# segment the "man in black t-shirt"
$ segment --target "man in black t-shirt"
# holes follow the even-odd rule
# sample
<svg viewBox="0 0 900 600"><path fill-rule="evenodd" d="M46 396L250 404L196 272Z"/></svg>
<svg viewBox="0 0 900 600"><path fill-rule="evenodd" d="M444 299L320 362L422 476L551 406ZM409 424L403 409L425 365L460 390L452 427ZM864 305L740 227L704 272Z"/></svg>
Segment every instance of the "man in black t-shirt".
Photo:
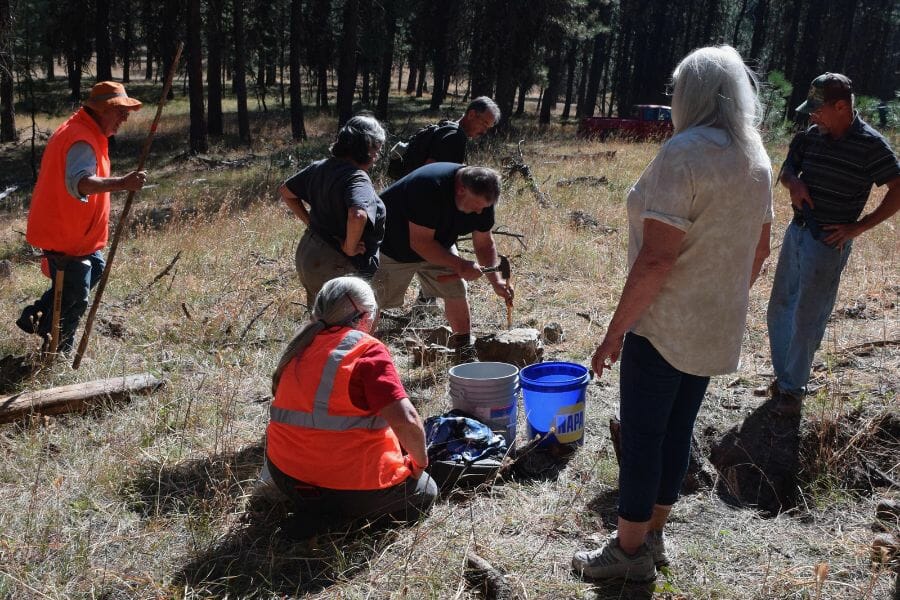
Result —
<svg viewBox="0 0 900 600"><path fill-rule="evenodd" d="M424 164L429 164L433 162L450 162L466 164L466 149L467 140L476 140L493 127L500 118L501 112L492 99L483 96L474 99L470 102L463 116L459 120L440 127L435 133L431 141Z"/></svg>
<svg viewBox="0 0 900 600"><path fill-rule="evenodd" d="M380 307L387 308L402 305L406 291L413 276L418 275L425 292L444 299L444 311L454 335L451 346L460 347L470 346L470 315L465 281L472 281L482 276L481 268L498 265L499 259L491 232L494 222L494 206L500 194L500 175L485 167L468 167L454 163L433 163L420 168L396 182L380 194L387 211L385 235L381 248L381 264L373 282ZM512 289L498 272L486 274L496 294L505 300L512 301ZM471 234L477 261L471 261L460 257L455 246L458 236Z"/></svg>
<svg viewBox="0 0 900 600"><path fill-rule="evenodd" d="M482 96L474 99L469 103L462 117L457 121L447 121L440 124L429 140L427 149L418 156L411 156L418 151L411 147L407 153L407 160L418 164L411 165L409 172L421 166L437 162L446 162L463 164L467 163L467 141L476 140L489 130L499 121L501 113L495 102L490 97ZM416 304L434 304L434 297L426 294L422 284Z"/></svg>

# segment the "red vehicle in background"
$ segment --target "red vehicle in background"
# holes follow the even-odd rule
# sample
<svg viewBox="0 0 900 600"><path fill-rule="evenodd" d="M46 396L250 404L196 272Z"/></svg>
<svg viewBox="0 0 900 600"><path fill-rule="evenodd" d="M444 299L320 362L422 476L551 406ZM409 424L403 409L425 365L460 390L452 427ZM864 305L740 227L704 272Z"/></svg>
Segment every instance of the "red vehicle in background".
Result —
<svg viewBox="0 0 900 600"><path fill-rule="evenodd" d="M599 139L603 140L611 136L637 141L646 140L658 140L671 136L673 132L673 127L671 119L671 107L660 105L634 105L631 118L611 117L586 117L582 119L577 132L577 137L585 139Z"/></svg>

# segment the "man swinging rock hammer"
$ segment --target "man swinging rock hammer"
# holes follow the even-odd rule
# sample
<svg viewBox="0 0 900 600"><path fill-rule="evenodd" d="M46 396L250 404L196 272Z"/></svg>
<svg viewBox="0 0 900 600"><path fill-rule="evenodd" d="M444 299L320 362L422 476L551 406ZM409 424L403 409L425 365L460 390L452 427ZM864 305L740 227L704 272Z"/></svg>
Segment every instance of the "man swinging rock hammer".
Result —
<svg viewBox="0 0 900 600"><path fill-rule="evenodd" d="M57 293L58 271L62 271L61 299L59 317L59 351L68 352L72 349L75 333L80 319L87 307L89 292L100 280L105 264L100 250L107 244L108 236L111 192L140 190L146 182L146 171L133 171L122 177L111 176L108 140L128 118L130 112L140 110L141 102L128 96L121 83L106 81L95 84L82 107L56 130L46 146L28 217L26 241L44 251L43 271L52 279L51 287L33 304L26 306L15 324L23 331L41 336L47 344L53 318L54 297Z"/></svg>

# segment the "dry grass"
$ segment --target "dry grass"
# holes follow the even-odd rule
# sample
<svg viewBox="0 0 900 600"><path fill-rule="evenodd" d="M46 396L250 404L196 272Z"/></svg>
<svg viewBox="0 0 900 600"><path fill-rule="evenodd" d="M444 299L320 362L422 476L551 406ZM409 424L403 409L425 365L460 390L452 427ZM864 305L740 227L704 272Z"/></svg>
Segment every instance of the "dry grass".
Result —
<svg viewBox="0 0 900 600"><path fill-rule="evenodd" d="M473 598L462 577L465 551L473 549L504 570L522 598L647 597L645 589L592 589L568 573L573 550L602 541L614 519L616 470L605 426L616 404L615 377L589 388L586 444L554 478L505 483L485 492L440 500L429 517L410 528L377 532L345 532L295 544L278 534L283 508L254 490L269 399L269 377L283 342L303 319L305 309L292 266L300 226L275 199L275 186L295 168L323 152L332 123L322 116L307 119L313 140L299 147L288 143L284 116L256 120L252 152L223 145L210 152L217 159L251 158L244 167L216 169L179 155L164 136L187 125L176 106L151 167L158 187L142 194L136 213L158 204L173 207L174 220L161 230L139 229L122 245L87 358L77 373L62 362L39 372L22 386L31 389L147 370L167 378L170 384L157 395L76 415L0 427L0 598L44 598L375 597ZM563 325L566 340L546 348L547 356L586 363L618 299L626 270L624 194L658 149L654 144L590 144L571 141L571 128L556 127L537 136L526 130L525 156L543 190L552 194L556 209L539 209L521 177L508 180L497 224L526 236L527 252L509 236L497 238L503 253L512 255L517 289L516 324L540 327L553 320ZM834 486L810 496L798 515L765 520L752 511L730 508L709 491L685 498L674 511L670 538L675 565L657 584L659 598L815 598L815 565L829 564L821 598L883 598L889 595L891 576L870 569L867 549L874 499L850 495ZM839 309L865 300L871 319L835 318L829 326L815 383L821 387L809 413L833 416L856 407L897 407L898 348L877 348L869 356L843 362L841 350L867 341L900 338L896 219L858 240L840 290ZM697 428L725 429L760 404L749 392L770 375L764 317L775 258L753 291L741 372L714 380ZM0 282L1 313L11 316L47 285L23 239L25 213L11 210L1 217L0 252L13 262L13 279ZM393 349L409 392L426 416L447 409L445 368L413 369L399 346ZM486 285L472 285L476 331L483 334L504 326L505 310ZM20 334L8 316L0 325L0 354L34 352L34 341ZM150 117L149 110L129 123L117 152L122 166ZM571 210L582 210L615 231L575 229L567 218ZM557 187L556 181L581 175L606 175L609 185ZM491 147L471 159L498 167L515 146ZM788 216L786 196L778 190L775 253ZM180 251L180 258L168 275L146 288ZM617 150L613 158L592 156L610 149ZM784 154L781 145L772 147L773 159Z"/></svg>

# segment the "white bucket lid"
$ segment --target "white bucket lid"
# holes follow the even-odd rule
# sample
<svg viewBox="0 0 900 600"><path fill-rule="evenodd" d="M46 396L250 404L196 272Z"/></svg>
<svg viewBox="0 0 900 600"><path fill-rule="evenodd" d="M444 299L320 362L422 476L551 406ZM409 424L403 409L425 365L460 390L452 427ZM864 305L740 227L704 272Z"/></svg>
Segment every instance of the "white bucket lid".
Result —
<svg viewBox="0 0 900 600"><path fill-rule="evenodd" d="M501 362L472 362L454 366L449 371L450 380L499 380L518 377L519 369L515 365Z"/></svg>

